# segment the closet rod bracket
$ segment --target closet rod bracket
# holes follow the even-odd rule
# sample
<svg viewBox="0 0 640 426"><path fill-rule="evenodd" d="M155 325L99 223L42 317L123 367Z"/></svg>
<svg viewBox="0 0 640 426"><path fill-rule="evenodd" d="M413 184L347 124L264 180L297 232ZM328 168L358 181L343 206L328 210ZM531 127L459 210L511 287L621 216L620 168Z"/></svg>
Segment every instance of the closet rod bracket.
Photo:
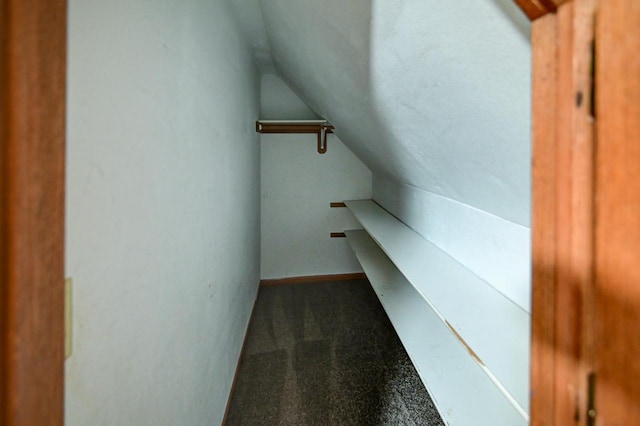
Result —
<svg viewBox="0 0 640 426"><path fill-rule="evenodd" d="M327 150L327 135L333 133L334 127L325 120L297 121L268 120L258 120L256 123L256 132L263 134L317 134L317 153L324 154Z"/></svg>

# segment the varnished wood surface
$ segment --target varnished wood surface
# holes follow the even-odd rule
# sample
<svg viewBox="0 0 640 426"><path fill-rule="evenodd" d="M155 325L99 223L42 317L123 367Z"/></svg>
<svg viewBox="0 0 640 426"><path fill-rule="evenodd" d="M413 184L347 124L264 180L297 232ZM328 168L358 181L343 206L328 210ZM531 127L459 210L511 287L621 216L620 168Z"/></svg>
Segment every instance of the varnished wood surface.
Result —
<svg viewBox="0 0 640 426"><path fill-rule="evenodd" d="M609 0L600 2L597 23L597 129L598 147L596 155L597 174L596 231L596 246L597 260L595 269L597 338L596 357L596 404L598 425L640 425L640 3L636 0Z"/></svg>
<svg viewBox="0 0 640 426"><path fill-rule="evenodd" d="M593 38L595 0L575 0L558 8L558 56L556 151L556 232L556 275L555 308L556 316L554 349L555 353L554 424L561 425L584 424L586 412L587 376L591 367L591 348L593 292L593 199L594 193L593 170L593 128L589 105L591 85L591 45Z"/></svg>
<svg viewBox="0 0 640 426"><path fill-rule="evenodd" d="M533 211L533 272L532 409L532 425L558 425L585 424L587 409L587 379L592 363L593 319L593 271L594 133L590 107L591 91L591 48L595 0L577 0L559 6L556 16L548 15L533 23L534 86Z"/></svg>
<svg viewBox="0 0 640 426"><path fill-rule="evenodd" d="M554 327L556 315L554 307L555 281L556 192L555 136L557 59L556 60L557 18L555 14L550 14L532 23L533 139L533 178L532 251L533 261L531 369L531 425L548 425L552 424L554 399L553 373L554 369L554 352L553 347L555 338Z"/></svg>
<svg viewBox="0 0 640 426"><path fill-rule="evenodd" d="M64 200L64 147L66 56L66 2L62 0L0 0L0 353L0 423L4 426L63 425L63 312L64 278L63 274Z"/></svg>
<svg viewBox="0 0 640 426"><path fill-rule="evenodd" d="M565 3L566 3L572 0L514 0L514 3L533 21L538 19L550 13L555 13L558 7Z"/></svg>
<svg viewBox="0 0 640 426"><path fill-rule="evenodd" d="M538 0L513 0L527 16L531 21L538 19L547 14L551 11L544 3Z"/></svg>

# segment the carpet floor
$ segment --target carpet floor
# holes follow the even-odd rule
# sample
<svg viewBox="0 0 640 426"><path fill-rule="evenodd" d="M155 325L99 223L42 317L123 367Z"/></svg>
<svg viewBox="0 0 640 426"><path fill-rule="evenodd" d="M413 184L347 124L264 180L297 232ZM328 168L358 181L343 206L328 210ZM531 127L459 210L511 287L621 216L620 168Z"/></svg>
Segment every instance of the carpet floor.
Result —
<svg viewBox="0 0 640 426"><path fill-rule="evenodd" d="M441 418L369 283L365 280L275 286L264 286L260 288L248 334L227 419L228 426L243 425L443 425Z"/></svg>

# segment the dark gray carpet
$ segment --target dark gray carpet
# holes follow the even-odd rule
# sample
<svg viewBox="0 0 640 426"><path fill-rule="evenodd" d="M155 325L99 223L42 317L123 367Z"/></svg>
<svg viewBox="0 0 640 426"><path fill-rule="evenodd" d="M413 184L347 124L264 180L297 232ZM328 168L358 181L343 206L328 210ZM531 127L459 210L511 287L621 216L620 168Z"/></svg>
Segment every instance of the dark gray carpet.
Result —
<svg viewBox="0 0 640 426"><path fill-rule="evenodd" d="M260 287L252 321L249 328L245 351L240 367L226 425L444 425L375 294L366 280L351 281Z"/></svg>

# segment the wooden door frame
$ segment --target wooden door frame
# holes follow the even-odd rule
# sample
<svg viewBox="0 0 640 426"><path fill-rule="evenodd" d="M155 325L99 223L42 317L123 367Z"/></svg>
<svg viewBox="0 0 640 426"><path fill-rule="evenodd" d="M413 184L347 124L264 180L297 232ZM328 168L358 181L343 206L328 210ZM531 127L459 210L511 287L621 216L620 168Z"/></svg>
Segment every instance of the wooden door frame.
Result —
<svg viewBox="0 0 640 426"><path fill-rule="evenodd" d="M596 421L608 424L640 424L640 362L636 359L640 348L640 295L637 259L640 252L640 114L640 7L636 0L515 0L529 5L523 9L532 20L533 84L533 288L531 378L531 425L593 425ZM543 11L535 9L542 4L550 6Z"/></svg>
<svg viewBox="0 0 640 426"><path fill-rule="evenodd" d="M593 168L594 134L591 102L592 80L592 51L596 0L577 0L561 4L555 12L539 18L532 23L533 113L533 145L532 244L533 250L531 388L531 424L536 425L560 425L585 424L588 401L588 381L592 366L593 263L594 259L593 232L594 172Z"/></svg>
<svg viewBox="0 0 640 426"><path fill-rule="evenodd" d="M597 417L603 421L599 424L616 425L640 425L640 278L638 260L640 256L640 3L636 0L607 0L601 2L598 12L596 28L597 139L598 143L595 158L595 185L597 197L595 201L595 257L594 272L595 294L595 350L594 369L597 386L595 397Z"/></svg>
<svg viewBox="0 0 640 426"><path fill-rule="evenodd" d="M63 424L64 400L63 307L64 293L64 181L65 135L66 25L66 0L0 0L0 424L10 426L45 425L59 426Z"/></svg>

